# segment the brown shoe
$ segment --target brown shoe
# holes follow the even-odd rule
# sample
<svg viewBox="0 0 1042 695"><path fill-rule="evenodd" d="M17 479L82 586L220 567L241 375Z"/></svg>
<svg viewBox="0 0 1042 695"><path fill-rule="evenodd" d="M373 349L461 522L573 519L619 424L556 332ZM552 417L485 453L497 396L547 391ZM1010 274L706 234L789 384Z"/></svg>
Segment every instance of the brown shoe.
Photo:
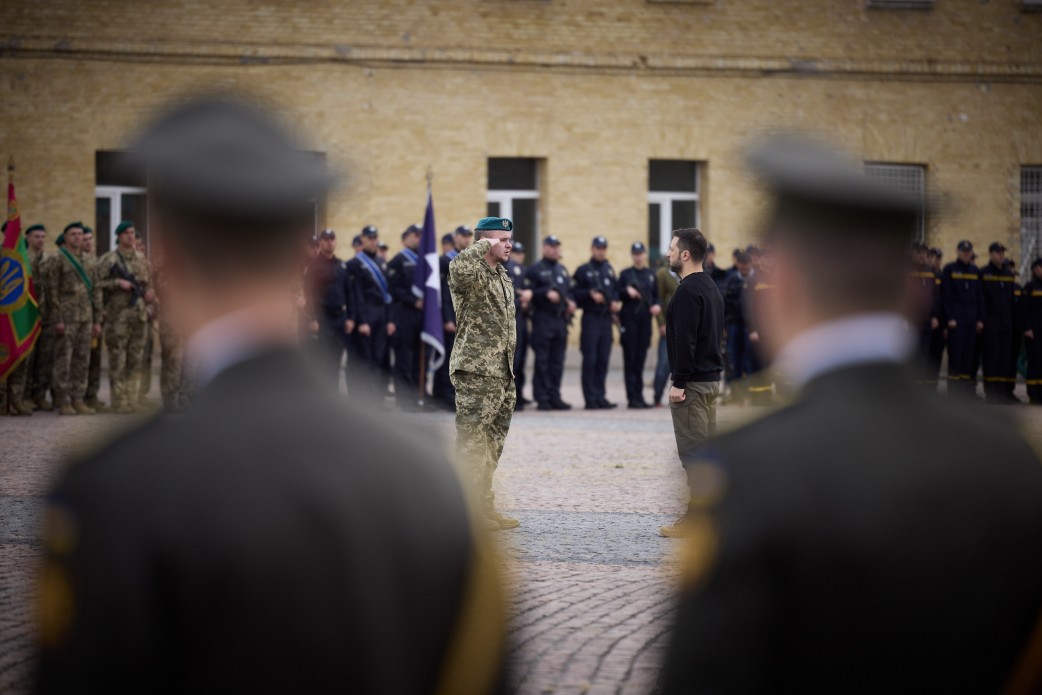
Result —
<svg viewBox="0 0 1042 695"><path fill-rule="evenodd" d="M77 414L84 415L92 415L96 413L96 411L88 406L82 401L76 401L71 405Z"/></svg>
<svg viewBox="0 0 1042 695"><path fill-rule="evenodd" d="M70 403L64 403L59 406L58 411L59 415L77 415L78 413Z"/></svg>

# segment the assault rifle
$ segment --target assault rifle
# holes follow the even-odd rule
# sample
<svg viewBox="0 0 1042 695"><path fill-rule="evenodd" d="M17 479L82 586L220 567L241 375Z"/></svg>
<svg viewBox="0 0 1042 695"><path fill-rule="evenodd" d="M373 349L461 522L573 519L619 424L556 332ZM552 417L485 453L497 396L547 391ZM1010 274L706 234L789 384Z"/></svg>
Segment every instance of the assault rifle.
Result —
<svg viewBox="0 0 1042 695"><path fill-rule="evenodd" d="M131 272L121 263L116 263L111 267L110 276L127 281L132 285L130 302L130 306L135 306L145 293L144 285L137 279L135 275Z"/></svg>

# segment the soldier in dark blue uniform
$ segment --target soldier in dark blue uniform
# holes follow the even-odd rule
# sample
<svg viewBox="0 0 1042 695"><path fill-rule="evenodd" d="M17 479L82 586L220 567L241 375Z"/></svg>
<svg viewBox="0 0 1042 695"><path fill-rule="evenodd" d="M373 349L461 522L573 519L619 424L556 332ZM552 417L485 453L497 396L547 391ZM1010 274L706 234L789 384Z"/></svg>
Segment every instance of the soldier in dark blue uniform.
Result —
<svg viewBox="0 0 1042 695"><path fill-rule="evenodd" d="M563 372L569 320L576 308L572 295L567 270L559 261L561 241L554 235L544 238L541 259L527 269L525 277L532 292L532 321L531 344L536 357L533 379L533 394L539 410L568 410L572 406L561 399L560 389Z"/></svg>
<svg viewBox="0 0 1042 695"><path fill-rule="evenodd" d="M911 297L914 303L913 312L914 325L917 329L918 345L916 360L916 383L929 390L936 390L938 373L931 358L931 350L934 343L936 331L940 328L941 298L940 288L941 282L940 278L933 269L928 260L928 248L919 241L912 244L909 277L911 292Z"/></svg>
<svg viewBox="0 0 1042 695"><path fill-rule="evenodd" d="M343 354L349 343L349 336L353 329L353 322L348 318L347 277L346 263L335 255L336 235L332 229L325 229L319 235L319 252L309 265L306 273L307 281L308 301L312 320L318 323L317 343L323 359L331 369L334 390L339 390L339 371Z"/></svg>
<svg viewBox="0 0 1042 695"><path fill-rule="evenodd" d="M978 335L983 329L985 310L979 270L972 262L973 246L969 241L963 240L957 245L957 260L945 266L942 276L942 298L948 326L948 381L949 393L974 396L976 387L976 371L975 352Z"/></svg>
<svg viewBox="0 0 1042 695"><path fill-rule="evenodd" d="M1006 266L1005 261L1006 248L999 242L992 242L989 247L989 262L981 271L981 288L984 298L984 327L981 336L981 345L985 395L988 402L1001 404L1016 401L1007 386L1011 381L1011 366L1013 347L1013 324L1015 305L1016 278Z"/></svg>
<svg viewBox="0 0 1042 695"><path fill-rule="evenodd" d="M621 308L618 292L618 280L612 267L606 259L608 241L602 235L593 239L591 250L591 260L577 269L573 279L573 294L577 304L583 311L581 326L580 346L582 357L581 382L587 410L615 408L616 404L606 400L606 381L613 337L612 332L613 317Z"/></svg>
<svg viewBox="0 0 1042 695"><path fill-rule="evenodd" d="M517 398L514 411L521 411L532 402L524 398L523 393L525 382L525 364L529 341L528 319L530 312L532 293L525 277L525 248L521 242L514 242L509 259L505 265L506 270L514 285L516 330L517 338L513 366Z"/></svg>
<svg viewBox="0 0 1042 695"><path fill-rule="evenodd" d="M647 265L647 249L643 243L637 241L631 246L632 266L622 271L619 276L619 295L623 304L619 313L620 323L620 339L624 360L624 375L629 408L648 408L652 406L643 399L643 375L652 332L652 317L659 315L662 310L655 274Z"/></svg>
<svg viewBox="0 0 1042 695"><path fill-rule="evenodd" d="M442 239L443 248L447 241L454 245L439 258L439 264L441 284L442 313L445 347L445 358L442 365L434 374L432 388L432 398L448 410L455 412L455 389L450 380L449 361L455 341L457 319L448 284L450 262L457 256L460 251L468 247L473 242L473 231L464 225L460 225L452 234L445 235Z"/></svg>
<svg viewBox="0 0 1042 695"><path fill-rule="evenodd" d="M1027 360L1027 390L1030 404L1042 406L1042 258L1036 258L1031 265L1031 278L1022 289L1021 301L1019 305L1024 332Z"/></svg>
<svg viewBox="0 0 1042 695"><path fill-rule="evenodd" d="M422 229L413 223L402 234L403 249L387 264L387 278L393 300L390 309L390 320L396 327L391 340L394 352L394 375L395 397L398 406L407 410L416 409L419 396L419 352L423 319L423 300L414 293L413 286Z"/></svg>
<svg viewBox="0 0 1042 695"><path fill-rule="evenodd" d="M353 335L358 364L349 371L349 389L354 387L357 393L375 396L384 393L386 379L385 358L388 347L388 334L389 330L388 309L392 299L386 276L386 266L377 256L379 233L375 226L369 225L361 231L362 250L347 265L351 317L355 323Z"/></svg>

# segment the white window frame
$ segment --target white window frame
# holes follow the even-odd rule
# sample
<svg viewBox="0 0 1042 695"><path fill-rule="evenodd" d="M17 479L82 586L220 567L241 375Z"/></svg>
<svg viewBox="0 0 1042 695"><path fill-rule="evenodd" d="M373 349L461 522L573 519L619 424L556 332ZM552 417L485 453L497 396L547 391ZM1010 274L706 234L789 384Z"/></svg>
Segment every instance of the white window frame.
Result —
<svg viewBox="0 0 1042 695"><path fill-rule="evenodd" d="M535 159L536 189L531 190L523 189L488 189L486 195L486 203L497 203L499 207L499 216L513 221L513 201L523 199L540 201L541 196L538 187L541 185L539 160ZM535 248L540 248L542 241L541 207L537 201L535 215Z"/></svg>
<svg viewBox="0 0 1042 695"><path fill-rule="evenodd" d="M138 195L147 193L147 189L142 187L112 186L99 186L95 186L95 199L106 198L110 200L110 215L109 246L110 250L116 248L116 238L115 231L121 221L122 201L122 195ZM148 209L146 205L146 218L148 214Z"/></svg>
<svg viewBox="0 0 1042 695"><path fill-rule="evenodd" d="M1036 218L1025 218L1022 213L1025 202L1025 198L1030 196L1042 212L1042 166L1028 165L1020 167L1020 207L1021 265L1020 270L1022 278L1028 276L1031 264L1036 257L1042 256L1042 214ZM1038 186L1037 190L1025 191L1028 174L1037 177Z"/></svg>
<svg viewBox="0 0 1042 695"><path fill-rule="evenodd" d="M700 228L701 210L700 199L702 162L695 160L679 160L683 161L691 161L695 167L695 191L690 193L686 192L674 192L648 191L647 196L648 205L659 205L659 251L663 259L668 251L674 229L672 218L672 203L676 201L695 202L695 226ZM653 160L649 159L649 170Z"/></svg>

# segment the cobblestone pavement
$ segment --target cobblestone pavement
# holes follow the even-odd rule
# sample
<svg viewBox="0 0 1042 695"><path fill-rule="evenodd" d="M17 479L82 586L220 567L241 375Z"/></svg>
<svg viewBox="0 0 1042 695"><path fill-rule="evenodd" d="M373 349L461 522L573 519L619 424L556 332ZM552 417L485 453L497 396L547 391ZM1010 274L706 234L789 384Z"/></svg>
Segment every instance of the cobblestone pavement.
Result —
<svg viewBox="0 0 1042 695"><path fill-rule="evenodd" d="M520 693L652 693L668 635L672 605L675 544L657 535L658 527L675 519L683 509L683 491L668 408L644 410L583 411L577 369L566 372L564 395L577 409L560 413L530 411L516 414L496 479L497 506L521 520L521 527L499 535L514 596L514 637L511 657L513 690ZM134 417L106 415L61 418L48 412L28 418L0 418L0 693L26 692L31 655L33 579L40 555L38 524L41 497L65 454L91 445L133 424ZM732 428L763 412L757 409L725 406L718 412L721 429ZM1042 439L1042 409L1009 408L1022 417L1032 436ZM447 444L452 441L452 416L444 412L414 416L436 424ZM621 373L613 371L609 378L609 399L624 401Z"/></svg>

